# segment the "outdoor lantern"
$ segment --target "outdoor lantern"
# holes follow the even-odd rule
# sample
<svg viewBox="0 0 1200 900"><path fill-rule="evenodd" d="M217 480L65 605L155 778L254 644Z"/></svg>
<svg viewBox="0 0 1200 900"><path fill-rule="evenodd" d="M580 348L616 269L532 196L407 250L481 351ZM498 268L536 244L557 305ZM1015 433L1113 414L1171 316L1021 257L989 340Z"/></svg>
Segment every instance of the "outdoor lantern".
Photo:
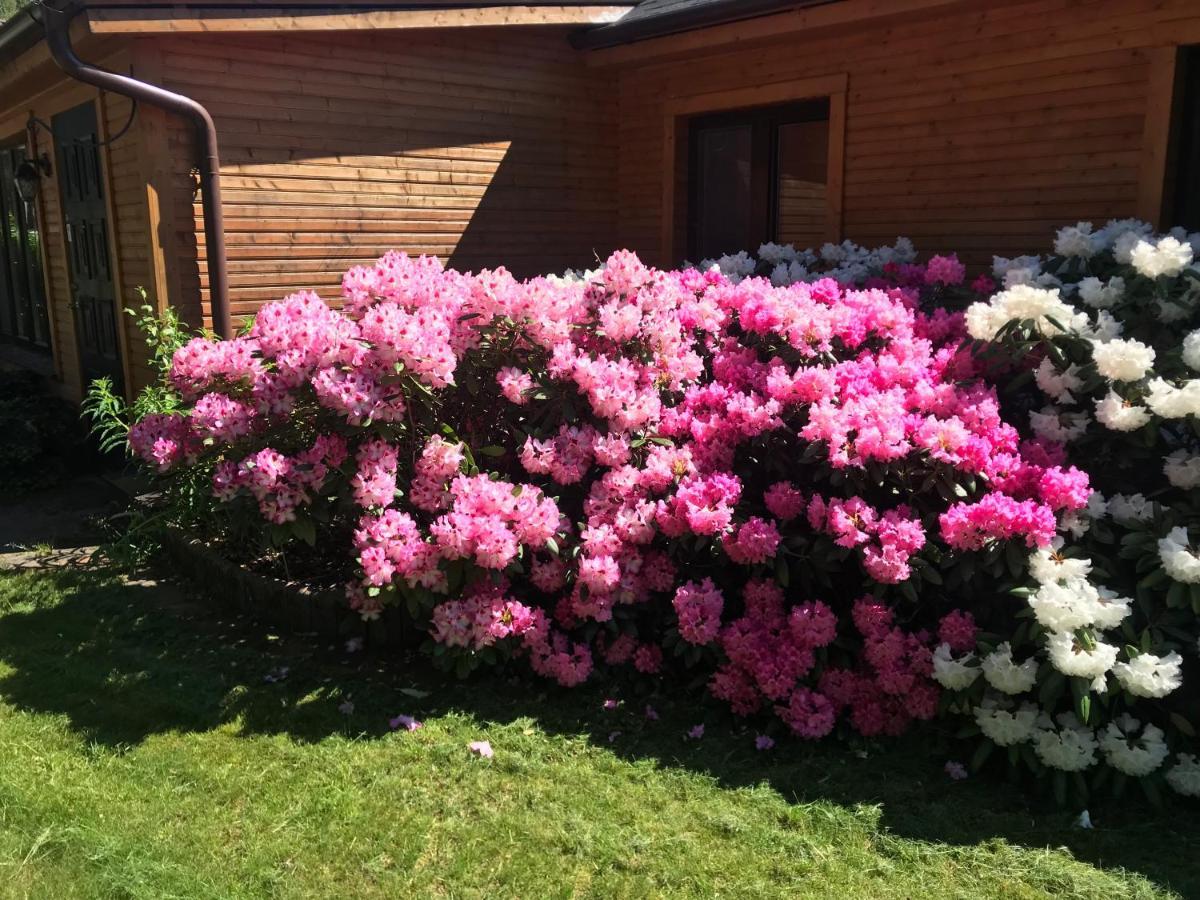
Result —
<svg viewBox="0 0 1200 900"><path fill-rule="evenodd" d="M49 159L43 154L41 158L23 160L16 167L14 175L16 190L21 199L27 203L32 203L37 197L40 187L41 175L50 175L50 166Z"/></svg>

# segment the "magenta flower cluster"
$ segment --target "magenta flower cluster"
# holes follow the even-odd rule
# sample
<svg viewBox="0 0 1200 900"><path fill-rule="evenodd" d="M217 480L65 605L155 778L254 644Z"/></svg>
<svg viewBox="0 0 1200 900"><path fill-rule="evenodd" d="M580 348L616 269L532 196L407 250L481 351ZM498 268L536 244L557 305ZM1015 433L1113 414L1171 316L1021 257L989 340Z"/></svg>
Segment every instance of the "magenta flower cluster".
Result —
<svg viewBox="0 0 1200 900"><path fill-rule="evenodd" d="M924 572L1011 541L1026 547L1048 547L1060 516L1087 505L1087 475L1063 465L1061 447L1021 439L962 342L962 314L920 311L923 290L965 289L963 267L951 256L892 268L860 290L826 279L777 287L765 278L729 279L715 270L657 271L622 250L588 278L517 280L502 269L465 274L395 252L346 274L340 311L307 292L262 307L246 335L225 342L196 338L176 353L169 380L185 404L181 414L145 417L129 433L133 452L159 473L208 472L215 500L278 524L313 525L319 551L345 558L350 603L367 618L404 603L441 655L475 664L522 658L537 673L569 687L601 668L627 668L648 677L704 666L710 692L740 715L769 711L799 737L821 738L843 721L864 735L895 734L938 710L932 651L940 642L964 653L974 648L974 625ZM899 589L922 589L916 606Z"/></svg>

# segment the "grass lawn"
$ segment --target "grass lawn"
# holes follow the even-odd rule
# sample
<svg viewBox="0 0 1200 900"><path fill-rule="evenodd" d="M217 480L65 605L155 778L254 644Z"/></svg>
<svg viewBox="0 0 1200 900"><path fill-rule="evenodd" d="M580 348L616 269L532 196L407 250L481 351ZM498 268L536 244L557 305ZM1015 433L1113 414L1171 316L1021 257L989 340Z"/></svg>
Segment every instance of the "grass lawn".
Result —
<svg viewBox="0 0 1200 900"><path fill-rule="evenodd" d="M0 896L9 897L638 897L1200 897L1200 818L1193 807L1155 814L1136 807L1092 806L1095 831L1073 828L1071 814L1055 812L988 776L952 783L942 771L946 753L926 743L809 746L785 740L766 753L714 707L650 697L661 718L649 722L642 713L648 699L626 695L619 709L607 711L597 690L564 692L535 683L492 678L465 685L445 682L417 663L379 659L278 636L244 621L224 619L176 594L87 572L0 573ZM416 714L426 725L417 732L391 732L387 720L398 713ZM496 750L491 761L469 755L467 743L485 738ZM685 742L683 732L703 721L704 739Z"/></svg>

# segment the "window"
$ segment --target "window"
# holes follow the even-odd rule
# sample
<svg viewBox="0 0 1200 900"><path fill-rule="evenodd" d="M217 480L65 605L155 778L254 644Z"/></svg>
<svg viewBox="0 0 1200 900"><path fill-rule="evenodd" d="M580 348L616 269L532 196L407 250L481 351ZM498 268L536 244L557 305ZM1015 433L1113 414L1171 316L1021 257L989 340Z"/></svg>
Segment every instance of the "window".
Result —
<svg viewBox="0 0 1200 900"><path fill-rule="evenodd" d="M1181 49L1177 94L1176 119L1173 130L1174 160L1167 196L1171 202L1168 225L1181 225L1191 231L1200 230L1200 47Z"/></svg>
<svg viewBox="0 0 1200 900"><path fill-rule="evenodd" d="M752 251L766 240L806 247L825 241L827 201L830 101L816 100L692 117L688 122L688 255L695 261L745 249Z"/></svg>
<svg viewBox="0 0 1200 900"><path fill-rule="evenodd" d="M12 340L37 348L50 349L49 327L42 269L42 247L34 206L19 197L15 184L16 167L27 158L24 146L0 146L0 245L0 338Z"/></svg>

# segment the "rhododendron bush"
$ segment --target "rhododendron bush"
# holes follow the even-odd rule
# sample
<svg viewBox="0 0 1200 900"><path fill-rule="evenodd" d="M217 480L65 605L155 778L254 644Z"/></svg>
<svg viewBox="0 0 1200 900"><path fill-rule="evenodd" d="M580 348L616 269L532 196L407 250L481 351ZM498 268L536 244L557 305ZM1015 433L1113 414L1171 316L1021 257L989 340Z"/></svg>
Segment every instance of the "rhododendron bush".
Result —
<svg viewBox="0 0 1200 900"><path fill-rule="evenodd" d="M1113 562L1085 557L1076 536L1098 510L1083 455L1069 455L1066 434L1024 419L1022 373L1040 353L1063 363L1070 350L1005 324L975 343L979 304L1008 313L988 277L966 285L964 267L952 256L917 264L910 244L875 250L829 245L819 253L774 246L671 272L648 268L629 252L616 252L595 273L518 281L502 269L467 275L397 253L345 274L340 310L305 292L262 307L246 333L228 342L197 337L175 354L168 378L181 410L143 417L129 432L130 447L166 481L205 479L218 515L253 522L276 543L296 543L344 561L349 603L367 619L396 604L426 631L432 656L463 674L480 665L519 665L568 687L596 677L656 678L682 687L697 681L731 710L810 740L840 730L891 736L942 713L967 715L981 747L1007 746L1011 761L1037 771L1132 770L1131 757L1166 755L1186 740L1163 698L1180 677L1172 646L1195 634L1190 595L1161 598L1154 582L1128 649L1103 636L1143 600ZM1124 549L1157 548L1155 526L1139 527ZM1196 765L1179 756L1174 781L1195 788ZM1191 554L1184 518L1161 535Z"/></svg>
<svg viewBox="0 0 1200 900"><path fill-rule="evenodd" d="M1194 668L1200 615L1200 496L1200 271L1193 262L1200 235L1154 235L1145 223L1124 219L1098 229L1084 222L1059 230L1051 255L994 262L1000 291L966 309L966 324L988 378L1004 386L1011 415L1025 417L1032 433L1061 447L1090 472L1092 489L1086 507L1062 520L1055 542L1029 557L1027 584L1016 591L1028 604L1026 623L1003 648L976 651L987 686L984 704L973 711L980 730L998 745L1031 750L1060 770L1084 771L1104 762L1120 779L1161 773L1179 793L1200 795L1200 769L1193 754L1171 758L1171 748L1195 737L1196 691L1182 690L1188 665ZM990 676L989 668L1002 650L999 665L1008 671L1012 654L1044 659L1026 687L1014 676L1009 686ZM1074 696L1074 716L1046 722L1047 709L1062 693Z"/></svg>

